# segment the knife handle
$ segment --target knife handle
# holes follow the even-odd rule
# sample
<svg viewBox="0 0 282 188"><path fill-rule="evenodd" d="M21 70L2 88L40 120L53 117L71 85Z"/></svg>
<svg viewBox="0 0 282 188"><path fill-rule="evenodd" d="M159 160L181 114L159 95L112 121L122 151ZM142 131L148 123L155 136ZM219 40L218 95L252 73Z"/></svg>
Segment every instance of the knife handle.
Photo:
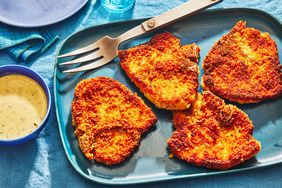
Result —
<svg viewBox="0 0 282 188"><path fill-rule="evenodd" d="M222 2L222 0L191 0L181 5L150 19L142 23L143 29L147 32L167 25L177 21L180 19L193 14L199 11L207 8L215 4Z"/></svg>
<svg viewBox="0 0 282 188"><path fill-rule="evenodd" d="M222 0L191 0L185 3L184 3L179 6L150 19L122 34L118 37L117 38L119 43L123 42L127 40L156 29L160 28L177 21L180 19L193 14L199 11L207 8L218 3L222 2Z"/></svg>

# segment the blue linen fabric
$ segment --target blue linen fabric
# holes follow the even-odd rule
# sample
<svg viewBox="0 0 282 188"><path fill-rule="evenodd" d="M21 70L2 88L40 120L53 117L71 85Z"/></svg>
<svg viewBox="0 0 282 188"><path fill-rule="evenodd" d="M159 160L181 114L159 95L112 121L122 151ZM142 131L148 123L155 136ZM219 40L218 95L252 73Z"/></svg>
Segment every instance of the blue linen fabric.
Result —
<svg viewBox="0 0 282 188"><path fill-rule="evenodd" d="M12 147L0 147L0 187L98 187L110 187L108 186L99 184L85 179L76 172L68 161L61 142L55 114L54 103L53 105L48 123L46 127L36 140L30 142L20 146ZM104 10L100 5L100 1L92 0L80 11L75 15L68 19L60 23L48 27L48 30L58 34L62 39L35 61L27 65L41 74L46 81L53 94L53 71L56 53L63 40L71 34L86 27L116 21L142 18L157 15L186 1L184 0L156 0L152 1L144 0L137 0L134 9L125 13L114 14ZM188 179L175 180L164 182L149 183L142 185L132 185L129 187L155 187L159 188L168 187L254 187L282 187L281 175L282 171L282 164L277 164L272 166L243 172ZM219 8L242 7L257 8L272 14L282 20L282 4L281 0L254 0L250 1L226 0L215 7ZM0 52L0 65L17 63L3 52Z"/></svg>
<svg viewBox="0 0 282 188"><path fill-rule="evenodd" d="M4 50L10 54L15 60L21 62L19 61L27 62L31 60L32 58L40 56L43 53L58 39L58 37L54 32L50 32L43 29L35 30L37 29L29 29L19 28L11 26L9 26L5 24L0 24L0 50Z"/></svg>

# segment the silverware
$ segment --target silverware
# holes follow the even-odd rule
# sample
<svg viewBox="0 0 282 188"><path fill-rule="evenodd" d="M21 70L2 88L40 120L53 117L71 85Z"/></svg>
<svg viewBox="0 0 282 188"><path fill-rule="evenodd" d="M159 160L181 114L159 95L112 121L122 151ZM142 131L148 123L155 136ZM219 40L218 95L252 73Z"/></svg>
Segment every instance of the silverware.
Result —
<svg viewBox="0 0 282 188"><path fill-rule="evenodd" d="M111 38L110 36L105 36L94 43L80 49L58 56L57 58L61 58L79 55L89 52L92 52L88 54L70 61L64 62L58 65L70 65L80 63L91 62L86 65L83 65L76 68L64 71L63 72L67 73L75 72L84 71L97 68L102 66L108 63L112 60L117 56L118 47L121 43L125 41L160 28L172 23L182 18L190 15L194 13L216 4L222 2L222 0L190 0L190 1L157 16L150 19L135 27L115 38Z"/></svg>

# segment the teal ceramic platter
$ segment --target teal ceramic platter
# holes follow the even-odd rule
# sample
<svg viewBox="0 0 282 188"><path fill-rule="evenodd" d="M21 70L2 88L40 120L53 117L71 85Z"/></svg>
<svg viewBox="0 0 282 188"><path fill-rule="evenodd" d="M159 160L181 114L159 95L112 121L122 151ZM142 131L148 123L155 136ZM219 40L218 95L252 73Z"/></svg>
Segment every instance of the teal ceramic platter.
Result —
<svg viewBox="0 0 282 188"><path fill-rule="evenodd" d="M282 99L269 100L258 104L244 105L236 105L247 113L255 126L254 133L255 138L261 141L262 149L255 157L241 165L226 171L213 170L192 165L177 159L169 159L169 153L166 142L173 132L172 121L172 112L158 109L144 97L129 79L120 67L118 57L110 63L100 68L82 73L72 74L63 74L61 68L56 65L54 76L54 85L56 112L62 142L67 156L74 169L80 174L90 180L106 184L129 184L150 182L173 179L196 177L242 171L275 164L282 161ZM95 162L88 161L81 152L71 124L71 103L75 86L80 80L98 76L104 76L111 77L126 85L132 92L136 92L145 101L147 105L151 107L158 118L156 126L143 136L140 146L133 154L133 155L120 165L109 167L104 166ZM280 63L282 60L282 26L279 21L267 13L258 10L237 8L235 9L222 9L205 11L192 16L165 28L158 32L168 31L180 38L183 44L195 42L201 47L200 70L203 59L214 44L218 40L232 28L238 20L243 20L247 21L247 25L270 33L271 37L276 41L278 47ZM95 41L105 35L116 36L139 24L144 20L129 21L91 27L76 33L68 38L61 47L58 54L62 54L87 45ZM157 32L155 32L123 43L119 49L125 49L139 44L149 40ZM59 59L57 65L62 61ZM200 78L203 73L201 70Z"/></svg>

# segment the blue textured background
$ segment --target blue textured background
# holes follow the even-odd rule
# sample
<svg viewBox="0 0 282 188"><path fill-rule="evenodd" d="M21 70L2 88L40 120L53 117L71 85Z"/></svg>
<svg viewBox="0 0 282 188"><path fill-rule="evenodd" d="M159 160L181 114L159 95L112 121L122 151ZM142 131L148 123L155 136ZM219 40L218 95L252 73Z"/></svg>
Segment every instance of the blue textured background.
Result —
<svg viewBox="0 0 282 188"><path fill-rule="evenodd" d="M91 182L83 178L72 168L65 155L61 142L55 116L54 105L53 106L47 126L36 140L20 146L12 147L0 147L0 188L5 187L101 187L109 187L107 186ZM35 61L25 65L30 67L40 73L45 79L53 94L53 70L56 52L63 41L67 37L71 34L86 27L116 21L134 19L152 16L159 14L186 1L184 0L176 0L172 1L158 0L151 1L147 0L137 0L134 9L126 13L116 14L109 13L102 8L99 1L92 0L80 11L75 15L61 23L46 28L55 32L60 36L60 40L53 46L48 51ZM170 181L140 185L135 186L136 187L213 187L282 187L281 172L282 174L282 163L269 167L237 173L197 178ZM256 8L268 12L282 20L282 0L251 0L247 1L231 0L226 0L215 7L219 8L242 7ZM0 65L17 63L3 52L0 52Z"/></svg>

